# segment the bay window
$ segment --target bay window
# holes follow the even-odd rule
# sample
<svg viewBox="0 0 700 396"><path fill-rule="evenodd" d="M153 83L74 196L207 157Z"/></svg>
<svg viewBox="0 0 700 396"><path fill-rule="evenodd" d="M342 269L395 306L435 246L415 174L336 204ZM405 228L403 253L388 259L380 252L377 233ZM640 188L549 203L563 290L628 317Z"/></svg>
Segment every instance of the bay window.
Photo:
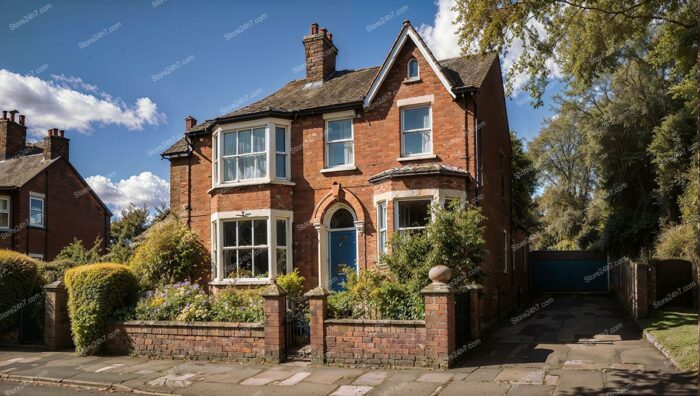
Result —
<svg viewBox="0 0 700 396"><path fill-rule="evenodd" d="M290 179L289 170L289 136L290 124L288 120L276 119L267 119L239 123L223 127L213 133L212 150L212 186L226 185L267 183L276 180L286 180Z"/></svg>
<svg viewBox="0 0 700 396"><path fill-rule="evenodd" d="M400 200L396 202L397 214L398 218L397 220L399 232L411 232L423 230L430 220L431 216L430 211L431 199L420 199L418 200Z"/></svg>
<svg viewBox="0 0 700 396"><path fill-rule="evenodd" d="M402 157L432 154L431 106L422 106L420 107L401 108L401 128L402 150Z"/></svg>
<svg viewBox="0 0 700 396"><path fill-rule="evenodd" d="M290 264L291 249L291 212L268 209L219 213L212 214L212 241L211 246L213 266L212 275L214 282L233 283L259 280L264 281L288 272Z"/></svg>
<svg viewBox="0 0 700 396"><path fill-rule="evenodd" d="M386 201L382 201L377 205L378 213L378 243L378 249L379 255L387 253L387 208Z"/></svg>

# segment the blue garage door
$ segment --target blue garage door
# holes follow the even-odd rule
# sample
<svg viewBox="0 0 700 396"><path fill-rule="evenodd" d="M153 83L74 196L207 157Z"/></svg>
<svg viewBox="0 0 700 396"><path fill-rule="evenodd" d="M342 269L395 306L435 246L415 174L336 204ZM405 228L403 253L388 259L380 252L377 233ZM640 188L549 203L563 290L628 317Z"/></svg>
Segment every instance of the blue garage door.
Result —
<svg viewBox="0 0 700 396"><path fill-rule="evenodd" d="M596 257L588 252L532 252L533 280L533 289L537 292L608 292L608 269L606 259L601 257Z"/></svg>

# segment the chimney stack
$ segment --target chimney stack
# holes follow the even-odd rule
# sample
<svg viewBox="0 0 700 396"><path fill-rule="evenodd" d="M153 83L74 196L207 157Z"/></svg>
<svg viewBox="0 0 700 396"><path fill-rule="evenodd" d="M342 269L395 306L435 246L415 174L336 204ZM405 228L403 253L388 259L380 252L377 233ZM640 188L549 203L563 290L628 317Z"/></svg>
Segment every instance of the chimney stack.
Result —
<svg viewBox="0 0 700 396"><path fill-rule="evenodd" d="M305 48L306 70L306 82L317 82L327 80L335 71L338 50L332 42L333 35L325 28L319 29L318 23L312 23L310 29L310 34L303 38L303 43Z"/></svg>
<svg viewBox="0 0 700 396"><path fill-rule="evenodd" d="M52 160L61 157L68 161L69 161L69 139L65 138L65 131L57 128L53 128L48 130L47 136L44 138L42 147L43 149L43 155L45 160Z"/></svg>
<svg viewBox="0 0 700 396"><path fill-rule="evenodd" d="M20 113L16 110L8 111L3 109L1 122L0 123L0 160L7 160L22 154L26 147L26 136L25 115L19 115L19 123L15 122L15 114ZM11 113L8 120L7 113Z"/></svg>
<svg viewBox="0 0 700 396"><path fill-rule="evenodd" d="M197 124L197 120L190 115L188 115L185 120L186 130L188 130L192 128Z"/></svg>

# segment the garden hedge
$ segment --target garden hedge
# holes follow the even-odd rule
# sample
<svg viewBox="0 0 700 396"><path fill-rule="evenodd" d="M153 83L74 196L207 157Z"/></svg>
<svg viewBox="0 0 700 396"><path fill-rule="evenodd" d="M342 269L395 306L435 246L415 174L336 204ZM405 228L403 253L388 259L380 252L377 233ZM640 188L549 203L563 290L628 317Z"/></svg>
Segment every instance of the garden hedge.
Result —
<svg viewBox="0 0 700 396"><path fill-rule="evenodd" d="M97 263L99 264L84 265L68 270L65 276L65 281L68 292L68 309L71 322L71 328L76 351L80 355L96 354L100 351L101 347L110 337L106 332L108 322L115 311L134 303L137 295L138 284L136 278L129 268L121 264L107 263Z"/></svg>
<svg viewBox="0 0 700 396"><path fill-rule="evenodd" d="M59 280L64 281L65 274L68 270L77 266L78 264L71 260L64 259L60 259L49 262L39 262L38 265L39 276L44 284L49 284Z"/></svg>
<svg viewBox="0 0 700 396"><path fill-rule="evenodd" d="M27 256L16 252L4 250L0 250L0 332L13 327L17 324L19 310L26 302L26 300L39 291L37 263L35 260Z"/></svg>

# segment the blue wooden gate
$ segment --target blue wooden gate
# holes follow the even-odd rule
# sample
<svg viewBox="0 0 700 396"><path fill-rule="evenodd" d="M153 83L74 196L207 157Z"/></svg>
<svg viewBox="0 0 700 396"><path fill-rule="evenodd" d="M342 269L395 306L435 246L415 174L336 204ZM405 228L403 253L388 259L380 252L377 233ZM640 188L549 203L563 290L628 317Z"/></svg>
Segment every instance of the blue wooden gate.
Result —
<svg viewBox="0 0 700 396"><path fill-rule="evenodd" d="M596 252L574 251L533 251L530 255L532 266L532 282L534 291L544 293L572 293L583 292L608 293L609 270L605 256Z"/></svg>

